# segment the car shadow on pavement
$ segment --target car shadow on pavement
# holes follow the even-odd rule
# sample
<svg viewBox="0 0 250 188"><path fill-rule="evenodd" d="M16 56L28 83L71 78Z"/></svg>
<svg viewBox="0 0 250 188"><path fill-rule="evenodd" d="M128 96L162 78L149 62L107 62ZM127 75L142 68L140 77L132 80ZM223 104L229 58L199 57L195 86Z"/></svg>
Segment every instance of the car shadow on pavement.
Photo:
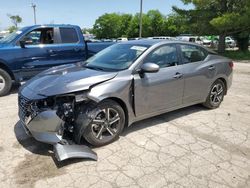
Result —
<svg viewBox="0 0 250 188"><path fill-rule="evenodd" d="M125 136L133 132L143 129L153 126L157 125L159 123L170 122L183 116L187 115L201 111L208 110L208 109L204 107L200 104L196 104L198 105L195 105L187 107L173 111L162 114L157 116L139 121L134 123L130 126L125 129L121 135L121 136Z"/></svg>
<svg viewBox="0 0 250 188"><path fill-rule="evenodd" d="M53 146L48 144L47 144L37 141L32 137L27 135L20 122L19 120L15 125L14 128L15 135L18 142L23 148L29 151L34 154L46 156L50 156L53 160L58 169L75 163L86 161L91 161L93 160L87 159L69 159L64 161L58 162L54 155L53 150ZM158 123L169 122L173 120L181 117L187 115L204 110L208 110L207 109L200 105L196 105L188 107L185 108L170 112L157 116L137 122L135 123L131 126L125 129L121 135L121 136L125 136L133 132L153 126L157 125Z"/></svg>

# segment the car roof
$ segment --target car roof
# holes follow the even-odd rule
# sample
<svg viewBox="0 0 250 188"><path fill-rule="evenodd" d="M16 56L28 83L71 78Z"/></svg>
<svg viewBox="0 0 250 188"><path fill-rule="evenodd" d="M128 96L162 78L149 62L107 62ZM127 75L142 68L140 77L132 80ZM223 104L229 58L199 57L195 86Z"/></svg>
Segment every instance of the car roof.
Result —
<svg viewBox="0 0 250 188"><path fill-rule="evenodd" d="M66 24L42 24L40 25L33 25L25 27L27 28L32 28L47 27L80 27L76 25Z"/></svg>
<svg viewBox="0 0 250 188"><path fill-rule="evenodd" d="M138 40L132 40L120 43L122 44L126 44L137 45L152 46L155 44L160 43L158 42L162 42L165 40L151 39L142 39Z"/></svg>
<svg viewBox="0 0 250 188"><path fill-rule="evenodd" d="M197 46L201 46L200 45L192 42L188 42L179 40L174 40L158 39L143 39L139 40L132 40L120 43L123 44L141 45L152 46L156 44L189 44Z"/></svg>
<svg viewBox="0 0 250 188"><path fill-rule="evenodd" d="M132 40L124 42L118 43L121 44L126 44L137 45L148 46L148 47L156 45L171 44L186 44L196 46L204 49L210 53L215 54L216 54L216 52L201 45L193 42L190 42L178 40L174 40L158 39L143 39L139 40Z"/></svg>

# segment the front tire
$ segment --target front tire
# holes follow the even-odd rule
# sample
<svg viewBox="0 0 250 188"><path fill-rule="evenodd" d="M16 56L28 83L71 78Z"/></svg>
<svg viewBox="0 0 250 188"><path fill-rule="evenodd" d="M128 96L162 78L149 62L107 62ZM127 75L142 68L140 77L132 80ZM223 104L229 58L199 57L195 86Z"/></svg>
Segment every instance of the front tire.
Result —
<svg viewBox="0 0 250 188"><path fill-rule="evenodd" d="M99 147L110 143L114 141L119 138L120 133L122 132L125 124L125 114L122 108L119 104L112 100L105 100L97 105L98 112L91 122L86 128L83 134L83 136L91 145Z"/></svg>
<svg viewBox="0 0 250 188"><path fill-rule="evenodd" d="M0 70L0 96L3 96L8 94L9 93L12 86L12 80L10 76L5 70L1 69Z"/></svg>
<svg viewBox="0 0 250 188"><path fill-rule="evenodd" d="M219 107L224 98L224 96L226 92L226 88L224 82L221 80L219 79L215 81L212 85L210 91L208 95L205 103L203 103L204 106L210 109L214 109Z"/></svg>

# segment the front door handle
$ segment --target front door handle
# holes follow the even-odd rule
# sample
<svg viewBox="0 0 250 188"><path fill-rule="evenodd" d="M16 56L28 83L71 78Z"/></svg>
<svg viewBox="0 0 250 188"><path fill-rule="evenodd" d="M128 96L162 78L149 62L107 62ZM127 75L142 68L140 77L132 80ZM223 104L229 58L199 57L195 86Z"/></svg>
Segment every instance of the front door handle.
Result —
<svg viewBox="0 0 250 188"><path fill-rule="evenodd" d="M208 70L214 70L215 68L215 66L209 66Z"/></svg>
<svg viewBox="0 0 250 188"><path fill-rule="evenodd" d="M79 48L74 48L75 53L76 52L80 52L82 50Z"/></svg>
<svg viewBox="0 0 250 188"><path fill-rule="evenodd" d="M184 75L178 72L172 77L178 79L182 77Z"/></svg>

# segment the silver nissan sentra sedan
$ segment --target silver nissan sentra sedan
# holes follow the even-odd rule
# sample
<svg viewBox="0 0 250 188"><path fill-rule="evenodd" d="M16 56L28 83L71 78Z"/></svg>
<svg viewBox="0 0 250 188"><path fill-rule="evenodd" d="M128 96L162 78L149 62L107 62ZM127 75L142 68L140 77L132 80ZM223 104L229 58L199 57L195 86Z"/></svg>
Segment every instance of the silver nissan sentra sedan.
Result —
<svg viewBox="0 0 250 188"><path fill-rule="evenodd" d="M62 150L67 153L70 149L62 148L74 143L74 147L80 145L84 139L93 146L102 146L112 142L118 138L124 128L137 121L188 106L200 103L206 107L212 109L219 107L232 82L233 61L218 55L214 52L196 44L177 41L145 40L138 40L115 44L98 53L86 61L82 62L55 67L41 73L22 86L19 92L19 113L20 121L27 133L33 136L36 140L56 146L57 157L61 160L71 156L78 157L73 154L62 157Z"/></svg>

